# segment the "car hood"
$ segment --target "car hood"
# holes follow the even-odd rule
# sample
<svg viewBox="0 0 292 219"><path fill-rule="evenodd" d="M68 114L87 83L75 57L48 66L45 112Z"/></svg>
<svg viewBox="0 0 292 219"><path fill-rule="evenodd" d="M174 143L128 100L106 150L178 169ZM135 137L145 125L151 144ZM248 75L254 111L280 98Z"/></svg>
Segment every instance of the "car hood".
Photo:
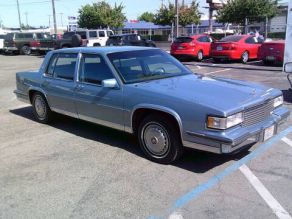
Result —
<svg viewBox="0 0 292 219"><path fill-rule="evenodd" d="M202 75L197 75L191 74L189 75L181 76L139 83L135 84L136 89L141 89L143 93L150 93L158 98L162 98L166 96L171 100L181 102L183 100L197 104L204 105L215 109L224 112L224 114L228 114L243 110L243 109L275 97L281 95L281 91L256 84L248 82L241 81L224 78L207 77Z"/></svg>

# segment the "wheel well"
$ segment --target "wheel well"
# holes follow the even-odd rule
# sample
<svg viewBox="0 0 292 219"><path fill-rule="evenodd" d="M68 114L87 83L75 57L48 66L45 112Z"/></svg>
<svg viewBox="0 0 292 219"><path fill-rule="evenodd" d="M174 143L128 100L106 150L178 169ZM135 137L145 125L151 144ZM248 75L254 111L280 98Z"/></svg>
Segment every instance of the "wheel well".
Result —
<svg viewBox="0 0 292 219"><path fill-rule="evenodd" d="M94 43L93 46L101 46L101 44L99 43Z"/></svg>
<svg viewBox="0 0 292 219"><path fill-rule="evenodd" d="M162 117L171 121L176 127L178 132L179 132L179 136L181 136L180 129L180 127L176 118L172 115L168 113L161 111L153 109L147 109L143 108L141 109L137 109L134 113L132 119L132 124L133 132L136 133L137 133L139 126L139 125L145 117L149 116L150 115L158 115Z"/></svg>
<svg viewBox="0 0 292 219"><path fill-rule="evenodd" d="M30 90L29 93L29 98L31 105L32 103L32 99L34 94L38 93L42 95L42 97L43 95L45 99L46 99L43 93L40 92L36 90Z"/></svg>
<svg viewBox="0 0 292 219"><path fill-rule="evenodd" d="M23 44L22 47L26 46L30 47L30 45L28 44Z"/></svg>

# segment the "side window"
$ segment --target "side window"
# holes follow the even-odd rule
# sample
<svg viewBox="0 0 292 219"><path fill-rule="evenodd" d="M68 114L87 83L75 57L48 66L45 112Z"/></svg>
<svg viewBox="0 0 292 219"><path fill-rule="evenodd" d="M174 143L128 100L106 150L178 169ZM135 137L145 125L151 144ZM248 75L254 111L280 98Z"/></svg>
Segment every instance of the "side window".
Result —
<svg viewBox="0 0 292 219"><path fill-rule="evenodd" d="M80 67L79 70L79 81L82 82L90 83L94 84L101 85L102 80L114 78L110 69L102 57L96 54L83 54Z"/></svg>
<svg viewBox="0 0 292 219"><path fill-rule="evenodd" d="M60 53L56 62L54 69L54 74L55 78L57 78L69 80L74 80L74 75L77 58L77 54L70 54Z"/></svg>
<svg viewBox="0 0 292 219"><path fill-rule="evenodd" d="M254 37L250 37L248 38L244 41L248 44L255 44L256 42L255 43L255 38Z"/></svg>
<svg viewBox="0 0 292 219"><path fill-rule="evenodd" d="M95 31L89 31L89 37L92 38L97 38L97 32Z"/></svg>
<svg viewBox="0 0 292 219"><path fill-rule="evenodd" d="M110 36L114 35L113 34L113 32L111 31L107 31L107 35Z"/></svg>
<svg viewBox="0 0 292 219"><path fill-rule="evenodd" d="M58 54L54 54L51 58L49 64L45 73L46 76L48 76L52 77L54 73L54 70L55 66L58 56Z"/></svg>
<svg viewBox="0 0 292 219"><path fill-rule="evenodd" d="M206 36L201 36L203 37L199 37L198 40L200 42L210 42L208 37Z"/></svg>
<svg viewBox="0 0 292 219"><path fill-rule="evenodd" d="M99 37L105 37L105 32L103 31L99 31Z"/></svg>

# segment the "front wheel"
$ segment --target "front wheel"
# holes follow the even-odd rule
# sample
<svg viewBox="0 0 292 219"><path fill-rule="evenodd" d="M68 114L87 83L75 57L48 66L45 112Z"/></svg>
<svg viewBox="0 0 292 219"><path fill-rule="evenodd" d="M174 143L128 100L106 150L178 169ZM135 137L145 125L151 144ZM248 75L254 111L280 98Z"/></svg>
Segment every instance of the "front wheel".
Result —
<svg viewBox="0 0 292 219"><path fill-rule="evenodd" d="M249 53L246 51L242 54L241 58L241 62L244 64L246 64L248 62L249 58Z"/></svg>
<svg viewBox="0 0 292 219"><path fill-rule="evenodd" d="M162 116L154 115L150 115L144 119L139 127L138 132L138 137L141 149L146 154L147 158L158 163L168 164L178 159L182 155L183 149L182 143L181 143L179 131L173 122L169 118Z"/></svg>
<svg viewBox="0 0 292 219"><path fill-rule="evenodd" d="M43 123L48 123L51 121L52 117L52 112L49 107L46 100L43 95L39 93L35 93L33 96L32 100L33 112L35 117L38 122Z"/></svg>

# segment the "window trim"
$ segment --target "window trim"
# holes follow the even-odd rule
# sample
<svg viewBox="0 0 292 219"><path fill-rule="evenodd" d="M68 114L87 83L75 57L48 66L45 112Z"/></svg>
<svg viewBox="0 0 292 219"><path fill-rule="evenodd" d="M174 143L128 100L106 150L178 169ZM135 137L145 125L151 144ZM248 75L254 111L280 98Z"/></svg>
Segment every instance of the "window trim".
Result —
<svg viewBox="0 0 292 219"><path fill-rule="evenodd" d="M94 55L99 56L100 59L103 59L104 62L108 67L112 74L113 78L117 80L118 81L115 74L114 73L108 64L108 62L106 60L101 54L97 53L81 52L79 54L79 59L77 72L76 77L76 82L77 82L81 84L95 86L99 87L103 87L102 84L101 82L101 84L97 84L88 82L84 82L79 80L80 78L80 72L82 61L84 55Z"/></svg>
<svg viewBox="0 0 292 219"><path fill-rule="evenodd" d="M44 77L53 79L58 80L60 80L70 82L75 82L76 72L77 69L79 69L79 53L77 52L58 52L60 53L55 53L51 55L48 65L47 63L46 71L44 73ZM73 80L62 78L56 77L55 70L56 64L58 62L59 56L62 54L74 54L78 55L76 57L76 62L74 71L73 76ZM52 76L48 75L47 74L48 69L52 59L55 54L57 57L57 58L56 62L54 66L54 68Z"/></svg>

